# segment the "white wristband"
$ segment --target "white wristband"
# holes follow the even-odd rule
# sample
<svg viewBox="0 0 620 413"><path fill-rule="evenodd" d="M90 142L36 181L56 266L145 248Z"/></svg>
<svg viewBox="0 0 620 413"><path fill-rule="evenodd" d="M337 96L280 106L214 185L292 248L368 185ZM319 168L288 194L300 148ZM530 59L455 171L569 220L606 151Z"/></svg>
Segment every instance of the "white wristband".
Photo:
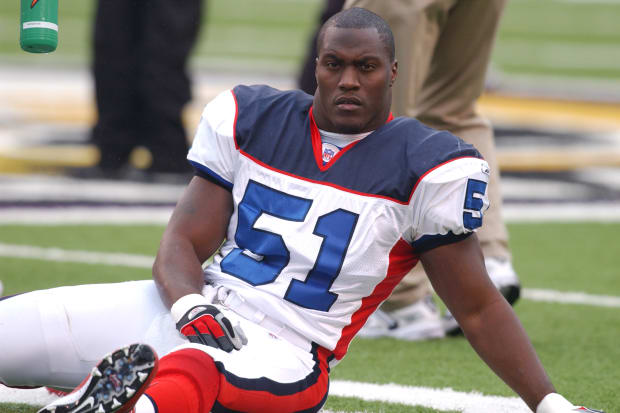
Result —
<svg viewBox="0 0 620 413"><path fill-rule="evenodd" d="M180 298L172 305L170 310L176 324L187 313L187 311L196 306L209 304L208 300L200 294L189 294Z"/></svg>
<svg viewBox="0 0 620 413"><path fill-rule="evenodd" d="M545 396L541 401L537 407L536 413L566 413L571 412L574 407L572 403L568 402L564 397L557 393L550 393Z"/></svg>

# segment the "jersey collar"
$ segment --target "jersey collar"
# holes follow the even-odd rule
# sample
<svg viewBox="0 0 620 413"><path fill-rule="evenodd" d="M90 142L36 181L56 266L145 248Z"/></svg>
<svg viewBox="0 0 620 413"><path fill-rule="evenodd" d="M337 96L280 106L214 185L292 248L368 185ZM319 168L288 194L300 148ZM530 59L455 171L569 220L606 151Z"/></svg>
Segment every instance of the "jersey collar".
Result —
<svg viewBox="0 0 620 413"><path fill-rule="evenodd" d="M330 168L341 156L360 142L372 135L372 133L364 138L349 144L343 148L327 163L323 164L322 155L322 143L319 130L316 124L313 112L313 107L310 107L309 113L310 123L310 134L314 157L318 168L323 172ZM395 119L391 111L386 122L387 123Z"/></svg>

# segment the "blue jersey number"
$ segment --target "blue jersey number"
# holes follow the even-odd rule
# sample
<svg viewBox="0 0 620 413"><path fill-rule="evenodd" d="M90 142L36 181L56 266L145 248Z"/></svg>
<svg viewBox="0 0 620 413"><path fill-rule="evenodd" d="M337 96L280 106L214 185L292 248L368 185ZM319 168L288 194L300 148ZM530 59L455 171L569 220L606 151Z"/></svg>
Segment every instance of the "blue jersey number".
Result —
<svg viewBox="0 0 620 413"><path fill-rule="evenodd" d="M220 262L223 271L256 286L273 282L290 260L290 253L281 235L268 231L254 228L255 223L263 213L288 221L304 222L312 204L311 200L298 197L275 190L251 180L238 209L238 223L235 235L235 241L239 248L234 249ZM318 217L313 234L324 238L314 266L307 275L305 281L292 280L284 297L289 301L306 308L328 311L338 295L328 291L339 273L359 216L342 208Z"/></svg>
<svg viewBox="0 0 620 413"><path fill-rule="evenodd" d="M482 209L484 205L482 198L484 195L487 185L487 183L483 181L473 179L469 179L467 185L464 206L463 221L464 227L470 230L474 230L482 225ZM474 211L477 212L476 216L470 211ZM475 194L481 195L479 197L475 196Z"/></svg>

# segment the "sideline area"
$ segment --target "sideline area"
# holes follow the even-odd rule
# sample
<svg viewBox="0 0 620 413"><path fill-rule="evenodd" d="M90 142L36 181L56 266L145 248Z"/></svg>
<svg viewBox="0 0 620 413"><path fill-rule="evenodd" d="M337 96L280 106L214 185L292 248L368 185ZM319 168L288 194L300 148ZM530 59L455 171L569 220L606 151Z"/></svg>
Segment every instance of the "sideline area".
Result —
<svg viewBox="0 0 620 413"><path fill-rule="evenodd" d="M507 217L527 220L581 217L597 220L616 220L620 209L620 104L567 101L494 93L484 94L479 101L480 109L491 121L495 128L499 162L502 173L502 187ZM68 178L64 173L69 168L95 165L98 158L98 151L87 143L89 129L95 117L92 80L86 69L48 69L0 65L0 194L0 208L54 205L68 206L78 204L100 205L107 203L173 206L182 187L167 186L160 182L143 183L123 181L87 181ZM194 74L194 97L184 113L188 136L192 136L204 105L217 94L239 83L266 83L282 89L293 88L294 80L283 76L202 71ZM136 150L132 159L135 166L147 165L149 160L148 150ZM134 194L134 201L122 200L126 193ZM105 194L98 199L91 194Z"/></svg>
<svg viewBox="0 0 620 413"><path fill-rule="evenodd" d="M0 173L57 172L68 166L89 166L97 162L97 150L85 144L89 127L96 117L90 74L85 70L70 69L64 70L6 66L0 66ZM498 159L502 172L552 171L568 171L586 167L620 167L620 103L566 101L502 94L497 92L484 94L479 101L479 108L495 126L529 135L570 134L573 139L537 140L520 139L525 142L514 146L515 139L507 141L498 136ZM253 75L246 73L200 72L194 76L194 98L185 111L188 134L192 136L204 105L220 92L240 83L252 84L265 83L281 89L294 88L294 80L283 76Z"/></svg>

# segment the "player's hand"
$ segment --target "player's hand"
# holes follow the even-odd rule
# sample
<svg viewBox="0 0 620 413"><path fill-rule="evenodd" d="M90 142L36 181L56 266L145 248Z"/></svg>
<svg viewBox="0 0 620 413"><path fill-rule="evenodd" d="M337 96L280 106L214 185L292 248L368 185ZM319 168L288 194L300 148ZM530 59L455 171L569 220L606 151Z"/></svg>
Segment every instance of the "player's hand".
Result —
<svg viewBox="0 0 620 413"><path fill-rule="evenodd" d="M581 406L575 406L569 402L562 396L556 393L550 393L540 402L536 410L536 413L605 413L602 411L588 408Z"/></svg>
<svg viewBox="0 0 620 413"><path fill-rule="evenodd" d="M221 349L230 353L233 349L239 350L247 341L242 331L239 326L233 327L230 321L215 306L208 304L205 298L198 294L194 294L183 297L176 302L171 310L175 319L177 329L193 343L201 344Z"/></svg>

